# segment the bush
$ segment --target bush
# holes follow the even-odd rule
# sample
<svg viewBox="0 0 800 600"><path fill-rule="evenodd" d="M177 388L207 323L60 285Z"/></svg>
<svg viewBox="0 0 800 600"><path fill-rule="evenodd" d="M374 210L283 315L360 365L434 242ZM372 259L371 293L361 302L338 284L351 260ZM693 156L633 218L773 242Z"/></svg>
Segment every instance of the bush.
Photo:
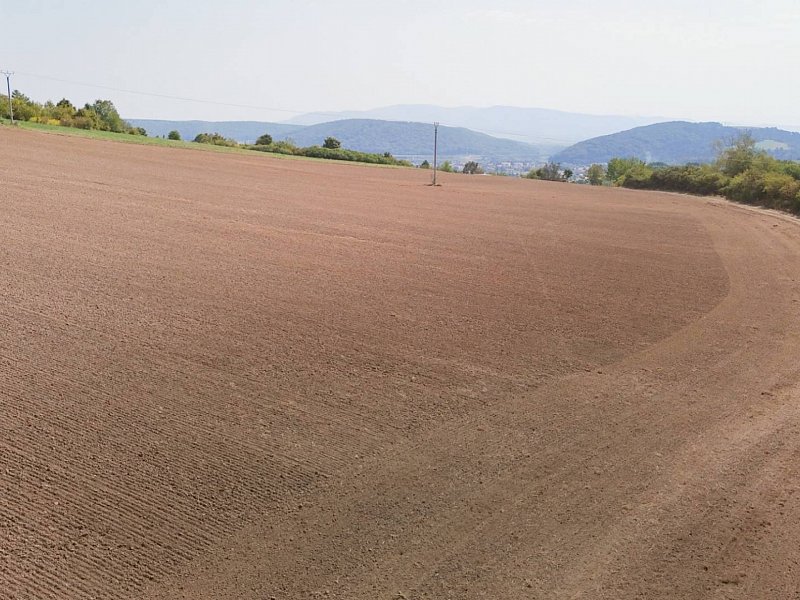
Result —
<svg viewBox="0 0 800 600"><path fill-rule="evenodd" d="M779 209L786 210L793 210L795 202L800 191L800 181L785 173L774 171L770 171L762 174L762 180L763 196L768 206Z"/></svg>
<svg viewBox="0 0 800 600"><path fill-rule="evenodd" d="M174 140L179 141L183 138L181 138L181 134L177 130L173 130L168 133L167 138L170 140Z"/></svg>
<svg viewBox="0 0 800 600"><path fill-rule="evenodd" d="M650 176L648 189L682 192L704 195L719 194L724 186L728 184L728 178L718 170L708 165L686 165L684 166L674 166L655 169Z"/></svg>
<svg viewBox="0 0 800 600"><path fill-rule="evenodd" d="M327 159L360 162L374 164L379 164L403 166L413 166L407 161L399 160L389 155L372 154L339 148L335 149L317 146L313 146L306 148L298 149L298 153L304 156L310 157Z"/></svg>
<svg viewBox="0 0 800 600"><path fill-rule="evenodd" d="M236 147L240 144L234 140L226 138L218 133L200 133L192 140L196 143L212 144L213 145L231 147Z"/></svg>
<svg viewBox="0 0 800 600"><path fill-rule="evenodd" d="M259 137L256 141L256 145L264 146L268 146L273 143L273 139L271 135L265 133Z"/></svg>
<svg viewBox="0 0 800 600"><path fill-rule="evenodd" d="M341 148L341 142L337 139L333 137L327 137L324 141L323 148L333 150Z"/></svg>
<svg viewBox="0 0 800 600"><path fill-rule="evenodd" d="M482 174L485 172L476 161L468 161L464 166L462 172L466 174Z"/></svg>
<svg viewBox="0 0 800 600"><path fill-rule="evenodd" d="M615 185L623 185L626 176L635 170L638 170L640 176L636 178L641 180L641 168L646 166L644 162L635 158L612 158L608 163L606 172L608 180Z"/></svg>

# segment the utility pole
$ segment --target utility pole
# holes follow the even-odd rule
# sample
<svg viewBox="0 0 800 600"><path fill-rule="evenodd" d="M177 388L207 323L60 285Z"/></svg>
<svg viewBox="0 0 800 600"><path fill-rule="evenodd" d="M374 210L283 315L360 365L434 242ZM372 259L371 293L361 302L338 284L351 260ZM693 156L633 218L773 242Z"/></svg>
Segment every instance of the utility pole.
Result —
<svg viewBox="0 0 800 600"><path fill-rule="evenodd" d="M11 91L10 84L10 76L14 74L13 72L9 71L0 71L0 72L6 76L8 93L9 111L12 126L14 123L13 108Z"/></svg>
<svg viewBox="0 0 800 600"><path fill-rule="evenodd" d="M434 148L433 171L433 178L432 185L436 186L437 160L438 138L438 130L439 122L434 122Z"/></svg>

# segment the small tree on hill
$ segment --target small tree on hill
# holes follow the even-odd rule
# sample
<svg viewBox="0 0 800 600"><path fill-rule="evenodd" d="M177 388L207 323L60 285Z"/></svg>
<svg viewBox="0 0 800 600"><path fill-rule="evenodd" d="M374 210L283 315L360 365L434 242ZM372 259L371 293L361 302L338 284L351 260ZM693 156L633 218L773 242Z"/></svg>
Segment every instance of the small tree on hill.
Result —
<svg viewBox="0 0 800 600"><path fill-rule="evenodd" d="M256 145L270 145L273 143L273 139L271 135L267 133L266 133L262 135L256 140Z"/></svg>
<svg viewBox="0 0 800 600"><path fill-rule="evenodd" d="M428 160L424 160L419 166L419 168L424 169L430 169L430 164Z"/></svg>
<svg viewBox="0 0 800 600"><path fill-rule="evenodd" d="M722 172L729 177L733 177L747 170L753 163L757 156L762 153L756 148L756 141L749 132L740 134L737 138L730 141L726 146L720 143L716 143L718 155L717 164Z"/></svg>
<svg viewBox="0 0 800 600"><path fill-rule="evenodd" d="M173 130L168 133L167 139L180 141L182 139L180 134L178 130Z"/></svg>
<svg viewBox="0 0 800 600"><path fill-rule="evenodd" d="M439 168L440 171L450 173L454 172L454 169L450 161L445 161Z"/></svg>
<svg viewBox="0 0 800 600"><path fill-rule="evenodd" d="M341 142L337 139L333 137L328 137L324 140L323 147L329 149L339 149L341 146Z"/></svg>
<svg viewBox="0 0 800 600"><path fill-rule="evenodd" d="M595 186L602 185L605 178L605 168L600 164L592 164L587 171L587 178L590 184Z"/></svg>
<svg viewBox="0 0 800 600"><path fill-rule="evenodd" d="M541 179L553 181L559 181L562 177L560 170L560 164L553 162L547 162L544 166L537 170L537 173Z"/></svg>
<svg viewBox="0 0 800 600"><path fill-rule="evenodd" d="M483 174L484 171L476 161L468 161L463 168L463 174Z"/></svg>

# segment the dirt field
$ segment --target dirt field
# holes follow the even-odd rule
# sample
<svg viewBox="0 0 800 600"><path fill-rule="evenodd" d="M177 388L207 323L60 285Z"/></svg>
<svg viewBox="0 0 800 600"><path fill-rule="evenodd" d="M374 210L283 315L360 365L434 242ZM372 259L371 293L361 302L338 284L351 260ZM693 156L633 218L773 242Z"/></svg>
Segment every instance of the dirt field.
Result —
<svg viewBox="0 0 800 600"><path fill-rule="evenodd" d="M124 145L0 128L0 598L7 599L436 599L800 599L800 226L788 218L701 198L489 177L443 176L443 188L427 187L428 173Z"/></svg>

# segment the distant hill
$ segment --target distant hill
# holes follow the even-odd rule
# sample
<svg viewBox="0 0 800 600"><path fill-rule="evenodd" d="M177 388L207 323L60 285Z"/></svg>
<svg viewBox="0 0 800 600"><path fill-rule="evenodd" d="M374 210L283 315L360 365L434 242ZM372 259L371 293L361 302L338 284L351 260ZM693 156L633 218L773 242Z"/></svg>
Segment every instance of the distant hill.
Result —
<svg viewBox="0 0 800 600"><path fill-rule="evenodd" d="M192 140L199 132L217 133L244 143L252 143L261 135L268 133L276 140L290 139L300 146L321 145L326 137L332 136L340 140L345 148L368 152L382 153L389 152L398 157L428 157L432 154L433 142L433 126L429 123L388 121L364 119L350 119L321 123L309 126L293 124L243 121L220 122L200 121L171 121L136 119L127 119L133 126L145 128L149 135L164 136L173 130L179 131L183 139ZM441 126L439 130L439 142L440 155L443 159L467 156L486 159L526 161L543 161L550 153L549 149L523 142L494 137L467 129Z"/></svg>
<svg viewBox="0 0 800 600"><path fill-rule="evenodd" d="M558 148L562 148L579 141L665 120L657 117L635 117L604 115L592 115L537 108L525 108L505 106L481 107L445 107L430 105L397 105L362 111L351 111L336 113L310 113L293 118L287 124L312 125L337 119L372 119L421 122L431 123L437 121L449 126L462 127L494 136Z"/></svg>
<svg viewBox="0 0 800 600"><path fill-rule="evenodd" d="M754 128L725 126L719 123L694 123L682 121L674 121L633 128L626 131L582 141L554 155L552 160L569 165L585 165L593 163L604 163L615 157L634 157L650 162L663 162L669 164L681 164L689 162L709 162L715 159L715 142L731 140L743 132L748 132L759 142L758 146L778 158L790 160L800 160L800 133L771 128Z"/></svg>
<svg viewBox="0 0 800 600"><path fill-rule="evenodd" d="M430 155L433 145L433 125L426 123L360 119L347 119L308 126L291 134L292 139L301 146L320 145L328 135L339 139L344 147L367 152L390 152L397 156L411 156ZM539 160L545 156L542 149L532 144L494 137L467 129L439 126L439 148L441 157L470 156L486 158L518 160Z"/></svg>
<svg viewBox="0 0 800 600"><path fill-rule="evenodd" d="M150 136L166 136L171 130L177 130L181 135L182 139L191 141L200 133L218 133L227 138L234 139L242 143L254 143L256 139L265 133L269 133L276 139L282 139L303 128L302 126L277 123L250 121L181 121L138 119L126 119L133 127L143 127Z"/></svg>

